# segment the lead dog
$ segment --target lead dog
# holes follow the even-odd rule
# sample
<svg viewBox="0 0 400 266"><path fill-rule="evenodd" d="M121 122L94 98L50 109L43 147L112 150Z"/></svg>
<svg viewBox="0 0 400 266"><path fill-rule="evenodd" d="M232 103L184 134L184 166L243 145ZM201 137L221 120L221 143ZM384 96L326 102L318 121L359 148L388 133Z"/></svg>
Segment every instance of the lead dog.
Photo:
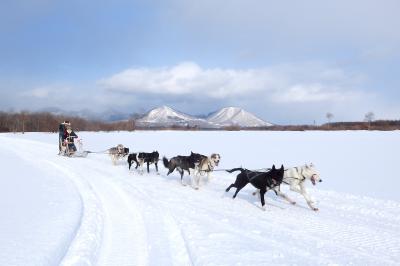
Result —
<svg viewBox="0 0 400 266"><path fill-rule="evenodd" d="M121 159L127 155L129 154L129 148L124 147L122 144L119 144L115 147L113 147L107 150L107 151L111 158L113 164L116 165L116 161L119 159Z"/></svg>
<svg viewBox="0 0 400 266"><path fill-rule="evenodd" d="M220 154L214 153L209 157L203 158L198 165L195 170L193 186L195 189L199 189L200 178L206 174L207 174L207 181L209 181L211 172L213 171L216 166L218 166L221 158Z"/></svg>
<svg viewBox="0 0 400 266"><path fill-rule="evenodd" d="M309 207L314 211L318 211L318 208L314 207L313 204L314 203L308 193L305 187L305 181L310 180L314 186L318 182L323 182L318 172L315 167L312 163L310 165L306 165L285 169L282 183L286 184L290 186L290 190L301 194L305 199ZM283 198L292 204L296 204L296 202L291 199L284 193L280 191L280 185L273 189L277 195ZM258 194L260 190L256 190L253 194L254 195Z"/></svg>
<svg viewBox="0 0 400 266"><path fill-rule="evenodd" d="M165 157L163 157L163 163L165 167L169 170L167 174L168 175L174 171L176 168L179 173L180 173L181 177L181 184L184 185L183 178L184 170L188 171L189 175L192 169L193 173L195 169L202 159L207 158L206 156L196 153L191 152L190 156L178 156L174 157L169 160Z"/></svg>
<svg viewBox="0 0 400 266"><path fill-rule="evenodd" d="M284 171L283 164L280 169L276 169L274 164L270 171L264 172L256 172L246 169L240 168L236 168L226 171L230 173L237 171L241 171L241 173L237 175L235 182L230 185L226 190L227 193L232 187L237 187L236 191L233 196L233 200L237 196L238 192L249 183L260 190L260 198L263 210L265 210L265 201L264 196L268 189L272 189L280 185L283 179Z"/></svg>

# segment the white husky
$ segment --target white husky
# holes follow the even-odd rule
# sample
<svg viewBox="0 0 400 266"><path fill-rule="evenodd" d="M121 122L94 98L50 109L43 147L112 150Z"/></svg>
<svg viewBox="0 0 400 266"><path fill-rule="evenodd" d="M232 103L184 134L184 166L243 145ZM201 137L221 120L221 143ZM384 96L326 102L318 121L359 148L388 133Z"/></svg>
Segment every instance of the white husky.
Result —
<svg viewBox="0 0 400 266"><path fill-rule="evenodd" d="M290 186L290 190L297 192L303 195L309 207L316 212L319 209L313 206L313 202L307 191L305 187L305 181L310 180L314 186L318 182L323 182L319 175L319 174L312 163L310 165L306 165L302 166L285 169L282 183L284 183ZM282 197L292 204L296 204L296 202L289 198L287 195L280 191L280 187L279 186L273 189L276 193L276 194ZM258 190L252 194L255 195L259 193L259 190Z"/></svg>
<svg viewBox="0 0 400 266"><path fill-rule="evenodd" d="M129 153L129 149L124 147L122 144L119 144L115 147L113 147L107 150L107 151L111 158L113 165L116 165L117 160L121 159Z"/></svg>

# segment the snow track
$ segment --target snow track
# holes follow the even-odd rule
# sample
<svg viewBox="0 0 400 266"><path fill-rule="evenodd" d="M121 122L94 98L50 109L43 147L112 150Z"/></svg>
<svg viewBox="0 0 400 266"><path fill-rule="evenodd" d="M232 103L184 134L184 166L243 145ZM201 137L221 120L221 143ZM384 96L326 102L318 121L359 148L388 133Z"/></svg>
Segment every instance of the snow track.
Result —
<svg viewBox="0 0 400 266"><path fill-rule="evenodd" d="M132 234L130 240L134 242L129 250L117 250L122 254L139 254L138 258L142 261L135 261L132 265L191 265L189 253L187 253L185 240L179 227L167 207L160 205L160 202L148 195L140 189L135 187L134 183L130 182L125 178L119 176L126 175L126 170L111 167L106 170L92 169L99 174L95 178L100 181L101 175L105 177L102 182L104 182L104 193L116 198L121 197L126 204L121 207L122 215L124 215L123 220L127 219L123 227L118 225L118 221L113 222L113 227L118 229L124 234L130 230ZM127 261L118 263L118 261L111 261L111 265L131 265ZM121 242L121 238L115 236L115 243ZM112 204L109 208L115 208L116 204ZM110 217L122 217L117 215L110 215ZM136 214L129 217L130 212ZM136 246L135 251L131 248ZM116 253L111 257L116 257ZM121 227L126 230L120 230Z"/></svg>
<svg viewBox="0 0 400 266"><path fill-rule="evenodd" d="M53 171L66 178L70 179L75 185L79 193L83 209L76 233L66 251L60 265L191 265L190 257L186 251L185 242L180 229L171 214L130 183L122 178L114 177L118 172L127 173L109 164L105 169L104 162L90 161L79 158L70 158L54 156L54 146L30 141L7 140L9 144L22 160L28 161L37 165L46 165L49 171ZM41 159L40 154L52 155L53 159Z"/></svg>
<svg viewBox="0 0 400 266"><path fill-rule="evenodd" d="M60 259L62 265L91 265L96 262L97 257L101 244L103 232L103 219L102 206L96 194L93 190L91 186L79 172L73 169L73 162L67 161L60 163L60 159L66 159L66 158L55 156L48 156L54 153L54 146L47 144L40 144L36 142L23 140L21 141L7 139L9 146L6 146L10 152L16 153L20 158L34 165L39 165L44 168L53 173L56 178L66 178L73 182L78 190L82 206L82 210L78 225L75 231L75 235L71 237L71 243L65 249L65 256ZM52 159L47 159L49 157Z"/></svg>
<svg viewBox="0 0 400 266"><path fill-rule="evenodd" d="M323 190L310 190L311 194L318 200L319 212L314 212L309 209L300 195L288 192L298 203L293 207L271 193L266 194L267 211L260 211L259 200L251 195L252 189L249 185L240 192L235 200L231 199L233 192L224 193L225 188L234 180L235 175L219 172L214 173L212 181L198 190L182 186L176 173L166 176L160 164L160 175L156 175L153 167L150 174L141 175L134 171L128 171L125 160L114 167L109 157L102 154L91 154L86 158L68 158L54 155L57 146L43 141L16 138L12 135L0 136L1 146L18 158L52 175L54 179L64 179L73 184L77 193L81 207L75 227L64 239L62 251L49 261L58 261L63 265L205 265L330 264L396 265L400 257L400 202Z"/></svg>

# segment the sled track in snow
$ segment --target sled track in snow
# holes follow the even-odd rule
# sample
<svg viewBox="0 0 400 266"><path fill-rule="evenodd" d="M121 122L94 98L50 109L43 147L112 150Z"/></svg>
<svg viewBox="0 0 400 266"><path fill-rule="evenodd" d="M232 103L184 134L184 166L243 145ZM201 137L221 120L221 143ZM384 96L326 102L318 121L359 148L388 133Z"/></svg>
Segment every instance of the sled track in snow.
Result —
<svg viewBox="0 0 400 266"><path fill-rule="evenodd" d="M18 141L13 140L12 146L18 151L25 151L16 153L23 159L36 164L46 165L62 176L71 180L79 192L82 204L82 212L78 227L74 236L72 236L70 245L65 248L66 253L60 265L192 265L189 249L183 233L172 214L162 207L158 205L147 195L122 178L112 178L115 174L112 170L117 169L110 164L109 168L106 172L102 163L53 155L55 150L52 145L22 140ZM41 148L28 149L25 147L33 147L22 142L35 143ZM76 170L76 166L87 169L84 174ZM38 154L51 154L50 158L41 158ZM147 201L148 206L139 206L143 200Z"/></svg>
<svg viewBox="0 0 400 266"><path fill-rule="evenodd" d="M147 221L141 225L143 237L147 240L141 244L147 249L142 252L147 252L147 265L192 265L192 256L184 234L167 206L163 206L160 202L152 198L140 189L136 187L124 177L120 177L116 174L114 165L107 170L98 168L90 169L99 174L105 176L104 182L110 187L114 187L120 194L124 196L129 204L134 206L140 214L143 221ZM146 204L139 205L138 202L146 202ZM129 226L135 227L132 221ZM117 173L122 170L118 169Z"/></svg>
<svg viewBox="0 0 400 266"><path fill-rule="evenodd" d="M83 210L80 222L80 225L73 240L68 248L68 250L60 265L93 265L97 260L101 245L103 236L103 227L104 219L103 208L98 196L89 183L81 176L70 171L69 167L60 167L56 162L49 161L48 163L52 165L55 169L63 173L74 182L80 194Z"/></svg>
<svg viewBox="0 0 400 266"><path fill-rule="evenodd" d="M70 163L66 161L60 165L60 159L67 159L63 157L54 156L54 149L53 145L46 144L25 140L8 140L13 148L9 150L19 156L23 160L34 165L40 165L47 168L58 176L69 179L75 186L79 194L82 207L80 219L74 235L70 236L70 243L64 247L65 255L60 260L60 265L92 265L96 262L101 244L103 232L103 210L99 198L85 178L78 173L74 172ZM50 158L41 157L46 154ZM32 143L36 145L26 145Z"/></svg>

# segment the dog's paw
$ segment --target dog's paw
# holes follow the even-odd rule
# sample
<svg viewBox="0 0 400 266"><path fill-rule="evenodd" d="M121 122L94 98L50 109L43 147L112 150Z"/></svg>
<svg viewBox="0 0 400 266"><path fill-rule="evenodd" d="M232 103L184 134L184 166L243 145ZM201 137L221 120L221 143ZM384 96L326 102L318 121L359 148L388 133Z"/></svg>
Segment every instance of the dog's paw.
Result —
<svg viewBox="0 0 400 266"><path fill-rule="evenodd" d="M319 209L315 207L313 207L312 210L315 211L319 211Z"/></svg>
<svg viewBox="0 0 400 266"><path fill-rule="evenodd" d="M291 205L296 205L296 202L294 201L289 203L293 204Z"/></svg>

